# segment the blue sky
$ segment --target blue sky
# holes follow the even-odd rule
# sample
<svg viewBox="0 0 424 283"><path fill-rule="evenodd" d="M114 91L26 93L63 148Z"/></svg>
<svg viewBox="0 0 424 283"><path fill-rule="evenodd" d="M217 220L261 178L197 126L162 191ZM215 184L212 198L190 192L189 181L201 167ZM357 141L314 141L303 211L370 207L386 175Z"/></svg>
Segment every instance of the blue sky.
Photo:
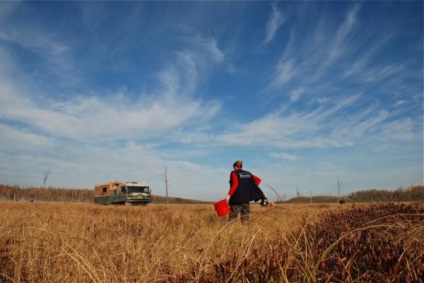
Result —
<svg viewBox="0 0 424 283"><path fill-rule="evenodd" d="M2 2L0 9L0 183L25 187L43 185L43 174L50 170L47 186L66 188L93 188L95 184L112 180L147 181L156 195L165 195L164 171L167 167L170 195L203 200L218 200L226 196L232 163L241 158L245 167L288 199L298 193L305 195L337 195L337 178L342 182L341 194L373 188L393 190L423 181L423 1L277 1L228 1L56 2ZM263 186L269 197L276 198L271 190Z"/></svg>

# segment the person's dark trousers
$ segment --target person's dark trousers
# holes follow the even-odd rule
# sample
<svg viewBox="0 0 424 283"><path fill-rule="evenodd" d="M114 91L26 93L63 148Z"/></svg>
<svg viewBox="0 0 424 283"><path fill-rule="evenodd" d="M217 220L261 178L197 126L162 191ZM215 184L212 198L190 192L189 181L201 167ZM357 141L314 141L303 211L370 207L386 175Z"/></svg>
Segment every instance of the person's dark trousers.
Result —
<svg viewBox="0 0 424 283"><path fill-rule="evenodd" d="M244 224L248 223L249 221L250 208L250 204L248 203L244 204L240 204L232 205L230 206L230 210L229 219L230 221L237 218L239 213L240 213L241 222Z"/></svg>

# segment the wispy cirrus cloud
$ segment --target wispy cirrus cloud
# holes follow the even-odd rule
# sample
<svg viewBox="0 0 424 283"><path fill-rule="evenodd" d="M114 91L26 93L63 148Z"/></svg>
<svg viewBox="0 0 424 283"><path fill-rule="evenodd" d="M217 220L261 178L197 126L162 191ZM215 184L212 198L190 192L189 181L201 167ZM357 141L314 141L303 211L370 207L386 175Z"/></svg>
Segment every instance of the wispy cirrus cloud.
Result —
<svg viewBox="0 0 424 283"><path fill-rule="evenodd" d="M0 123L0 135L2 136L2 140L1 144L4 151L14 151L27 152L33 150L37 148L38 150L47 146L51 146L54 144L52 140L47 137L46 136L34 133L25 129L16 129L16 127L8 126Z"/></svg>
<svg viewBox="0 0 424 283"><path fill-rule="evenodd" d="M132 98L126 101L120 96L105 97L91 96L78 96L66 101L38 104L23 96L12 94L13 100L8 96L3 95L2 100L8 102L0 105L0 113L9 120L21 123L27 127L42 130L54 136L74 139L87 140L97 139L101 137L110 139L121 138L150 138L164 133L175 127L180 126L188 122L192 123L193 119L199 122L204 121L215 115L219 109L219 103L209 102L175 96L163 96L132 101Z"/></svg>
<svg viewBox="0 0 424 283"><path fill-rule="evenodd" d="M269 18L265 28L265 35L264 44L266 44L273 40L279 28L284 24L285 20L285 18L281 11L280 11L275 3L273 3L272 6L272 10Z"/></svg>
<svg viewBox="0 0 424 283"><path fill-rule="evenodd" d="M289 40L270 77L269 94L283 105L285 109L295 107L300 103L309 107L314 104L326 105L339 96L351 95L355 93L363 93L363 98L357 102L357 107L363 107L370 103L378 106L375 110L382 113L389 112L389 116L400 115L401 109L397 109L395 114L390 104L394 105L397 100L394 95L390 98L386 97L387 92L397 93L405 107L403 109L405 114L412 108L411 104L416 102L416 94L418 90L403 83L404 81L417 80L409 64L396 55L389 60L381 60L381 56L392 48L394 35L384 28L377 34L372 30L364 29L364 23L360 17L360 13L366 13L360 4L350 5L339 25L334 27L325 17L321 18L320 13L311 14L303 11L302 15L314 16L317 23L311 32L315 36L307 37L302 36L302 32L293 27ZM343 116L344 112L340 111L338 115ZM349 108L344 109L351 112Z"/></svg>
<svg viewBox="0 0 424 283"><path fill-rule="evenodd" d="M256 145L260 145L266 148L297 149L320 148L332 148L351 147L373 137L383 140L393 140L400 136L410 139L414 137L419 138L406 117L402 123L410 126L402 128L390 122L392 115L388 111L379 109L378 105L372 105L356 109L356 105L362 98L361 94L356 94L345 98L324 107L320 106L305 112L281 113L270 114L255 120L247 124L236 127L238 131L233 130L229 133L220 135L216 137L220 144ZM377 147L382 145L376 143Z"/></svg>
<svg viewBox="0 0 424 283"><path fill-rule="evenodd" d="M312 15L318 23L311 33L315 36L304 36L299 27L294 27L290 33L290 37L282 54L275 67L275 71L272 75L271 87L276 88L282 88L300 82L305 86L317 83L326 78L329 74L333 74L338 77L341 75L334 73L334 67L339 65L341 58L349 61L355 61L349 56L354 56L350 53L358 46L354 42L353 35L358 32L356 16L361 6L356 4L352 9L348 11L341 25L336 30L325 18L320 18L319 14ZM305 11L304 16L312 16Z"/></svg>
<svg viewBox="0 0 424 283"><path fill-rule="evenodd" d="M296 155L286 153L282 152L277 152L275 153L274 153L269 154L273 157L285 160L291 161L295 161L299 159Z"/></svg>
<svg viewBox="0 0 424 283"><path fill-rule="evenodd" d="M22 124L27 130L42 131L56 137L73 139L88 140L98 139L149 138L164 134L171 129L181 127L187 124L203 123L218 113L220 106L219 100L204 101L200 98L196 98L194 92L198 85L199 73L203 72L208 60L211 49L217 54L219 61L223 56L216 47L216 42L211 38L208 44L201 44L204 50L199 50L192 52L188 50L176 52L173 62L169 62L155 77L156 81L152 82L152 89L150 93L141 93L135 97L130 93L126 93L125 89L107 94L88 89L82 90L67 99L57 100L53 97L36 98L30 95L29 86L24 84L18 88L19 82L11 77L3 84L0 90L0 117L7 117L8 121ZM7 67L0 70L4 74L3 79L7 76Z"/></svg>
<svg viewBox="0 0 424 283"><path fill-rule="evenodd" d="M356 4L348 11L346 16L345 16L344 20L335 34L329 45L330 49L327 58L325 58L325 62L331 64L341 56L347 51L349 51L348 44L353 42L355 40L351 36L354 31L357 24L357 15L360 9L360 4Z"/></svg>
<svg viewBox="0 0 424 283"><path fill-rule="evenodd" d="M201 41L201 44L204 45L207 50L209 50L210 53L215 61L219 63L224 61L223 60L225 59L225 55L223 51L219 49L218 45L217 44L217 40L214 38L213 38L209 37L211 38L206 38Z"/></svg>

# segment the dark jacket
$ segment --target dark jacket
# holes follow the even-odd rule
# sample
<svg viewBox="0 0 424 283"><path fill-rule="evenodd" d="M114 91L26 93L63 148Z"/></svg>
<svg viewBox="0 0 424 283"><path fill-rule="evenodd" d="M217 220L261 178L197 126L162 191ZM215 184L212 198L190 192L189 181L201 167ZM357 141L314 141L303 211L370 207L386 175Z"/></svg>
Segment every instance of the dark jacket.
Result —
<svg viewBox="0 0 424 283"><path fill-rule="evenodd" d="M238 182L238 186L236 190L231 197L229 201L229 205L241 204L248 203L251 201L257 201L261 199L266 198L265 197L261 189L256 185L254 181L253 176L250 172L242 170L236 170L231 172L237 176ZM231 173L230 175L230 186L232 186L233 182L231 178Z"/></svg>

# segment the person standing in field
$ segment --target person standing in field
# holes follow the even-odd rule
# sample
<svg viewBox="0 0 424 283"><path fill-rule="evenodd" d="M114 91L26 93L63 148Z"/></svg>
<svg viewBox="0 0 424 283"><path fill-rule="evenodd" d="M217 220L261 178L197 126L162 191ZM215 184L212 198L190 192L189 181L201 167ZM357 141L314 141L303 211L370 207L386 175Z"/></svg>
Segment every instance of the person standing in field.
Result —
<svg viewBox="0 0 424 283"><path fill-rule="evenodd" d="M261 182L260 178L247 171L243 171L243 162L240 160L234 162L233 166L233 170L230 175L230 189L226 198L227 202L229 203L230 209L229 219L230 221L237 218L240 213L241 222L244 224L248 223L249 219L250 209L250 201L256 201L265 199L264 195L260 188L258 187Z"/></svg>

